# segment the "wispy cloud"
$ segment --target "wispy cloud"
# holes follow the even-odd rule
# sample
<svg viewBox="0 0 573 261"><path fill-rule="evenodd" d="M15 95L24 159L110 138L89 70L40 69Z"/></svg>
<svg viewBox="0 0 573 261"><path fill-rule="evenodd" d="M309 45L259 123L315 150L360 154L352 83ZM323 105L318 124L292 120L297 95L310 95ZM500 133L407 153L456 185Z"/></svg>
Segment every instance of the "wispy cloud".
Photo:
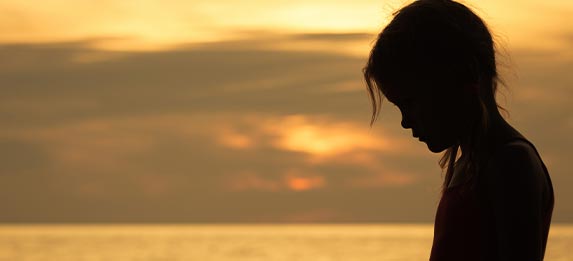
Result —
<svg viewBox="0 0 573 261"><path fill-rule="evenodd" d="M0 166L0 220L11 221L88 220L179 221L256 220L262 217L272 220L341 220L349 217L346 213L363 220L428 220L434 201L440 180L437 158L427 152L425 145L411 139L410 132L400 129L398 111L384 106L380 120L374 128L369 129L370 107L360 73L365 61L363 57L326 48L322 50L291 50L272 47L276 37L258 39L238 40L207 45L191 45L162 52L114 52L95 50L86 42L39 45L5 45L0 48L0 77L2 81L0 103L0 157L6 160ZM533 139L546 155L554 155L550 165L554 180L567 185L565 159L572 155L569 133L571 129L571 111L566 96L571 94L571 60L547 58L529 51L515 54L523 86L512 90L514 100L509 107L517 127ZM281 38L287 42L292 38L319 40L367 38L367 35L302 34ZM416 210L408 210L388 199L402 197ZM54 208L49 214L43 208L48 205ZM150 212L154 207L163 211Z"/></svg>

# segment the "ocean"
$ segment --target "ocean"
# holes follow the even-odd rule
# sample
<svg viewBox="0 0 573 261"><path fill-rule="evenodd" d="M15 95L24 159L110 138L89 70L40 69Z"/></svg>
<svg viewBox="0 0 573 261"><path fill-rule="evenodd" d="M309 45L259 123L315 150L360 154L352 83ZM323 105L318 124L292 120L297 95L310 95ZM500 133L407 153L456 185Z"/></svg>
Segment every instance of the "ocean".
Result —
<svg viewBox="0 0 573 261"><path fill-rule="evenodd" d="M305 224L215 225L120 225L0 225L0 261L111 261L115 260L124 261L179 261L335 261L428 260L432 241L433 225L429 224ZM573 224L552 224L545 260L558 261L573 260Z"/></svg>

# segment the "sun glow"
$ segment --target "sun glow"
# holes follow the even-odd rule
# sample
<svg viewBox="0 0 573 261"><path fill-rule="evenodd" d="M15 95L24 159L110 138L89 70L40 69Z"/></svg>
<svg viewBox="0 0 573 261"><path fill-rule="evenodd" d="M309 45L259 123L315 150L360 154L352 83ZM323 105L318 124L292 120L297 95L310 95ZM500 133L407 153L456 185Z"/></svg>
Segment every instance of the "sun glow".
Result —
<svg viewBox="0 0 573 261"><path fill-rule="evenodd" d="M325 185L325 181L323 177L288 177L287 180L288 187L293 190L298 191L311 190L309 189L319 188Z"/></svg>
<svg viewBox="0 0 573 261"><path fill-rule="evenodd" d="M359 128L347 123L320 123L307 118L301 115L291 115L279 121L265 124L267 130L278 134L279 136L274 145L283 149L303 152L318 156L322 155L326 156L340 154L358 149L386 150L391 148L390 141L387 141L367 132L366 128Z"/></svg>

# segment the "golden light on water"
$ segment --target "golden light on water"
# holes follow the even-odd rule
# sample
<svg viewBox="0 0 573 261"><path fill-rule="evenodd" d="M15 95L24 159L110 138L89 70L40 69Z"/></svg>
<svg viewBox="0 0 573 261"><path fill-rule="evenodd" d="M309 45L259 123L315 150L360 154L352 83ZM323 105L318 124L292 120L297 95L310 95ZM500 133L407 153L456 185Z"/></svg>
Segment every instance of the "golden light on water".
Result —
<svg viewBox="0 0 573 261"><path fill-rule="evenodd" d="M0 244L0 257L9 260L26 260L69 261L94 259L117 260L154 260L158 258L173 260L199 260L224 261L247 260L257 261L270 260L360 260L364 261L387 260L425 260L430 254L433 226L424 224L319 224L273 225L269 224L247 225L234 224L220 225L183 225L179 224L165 225L137 224L139 225L58 225L0 226L0 242L5 242L9 239L10 244ZM568 244L573 236L573 227L569 225L557 225L550 232L550 239L553 238L555 244L550 244L547 249L546 260L568 260Z"/></svg>

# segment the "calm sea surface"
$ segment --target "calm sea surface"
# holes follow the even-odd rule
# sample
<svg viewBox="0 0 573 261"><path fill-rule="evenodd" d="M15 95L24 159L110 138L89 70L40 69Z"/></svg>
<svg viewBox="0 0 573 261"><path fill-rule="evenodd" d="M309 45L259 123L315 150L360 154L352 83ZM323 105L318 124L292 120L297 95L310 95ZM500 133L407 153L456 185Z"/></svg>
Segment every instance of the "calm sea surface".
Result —
<svg viewBox="0 0 573 261"><path fill-rule="evenodd" d="M339 261L422 260L428 260L431 245L433 225L401 225L391 224L369 225L313 225L32 225L0 226L0 260L21 261L43 260L48 261L78 261L115 260L128 261L161 260L232 261ZM552 224L545 260L573 260L573 225Z"/></svg>

